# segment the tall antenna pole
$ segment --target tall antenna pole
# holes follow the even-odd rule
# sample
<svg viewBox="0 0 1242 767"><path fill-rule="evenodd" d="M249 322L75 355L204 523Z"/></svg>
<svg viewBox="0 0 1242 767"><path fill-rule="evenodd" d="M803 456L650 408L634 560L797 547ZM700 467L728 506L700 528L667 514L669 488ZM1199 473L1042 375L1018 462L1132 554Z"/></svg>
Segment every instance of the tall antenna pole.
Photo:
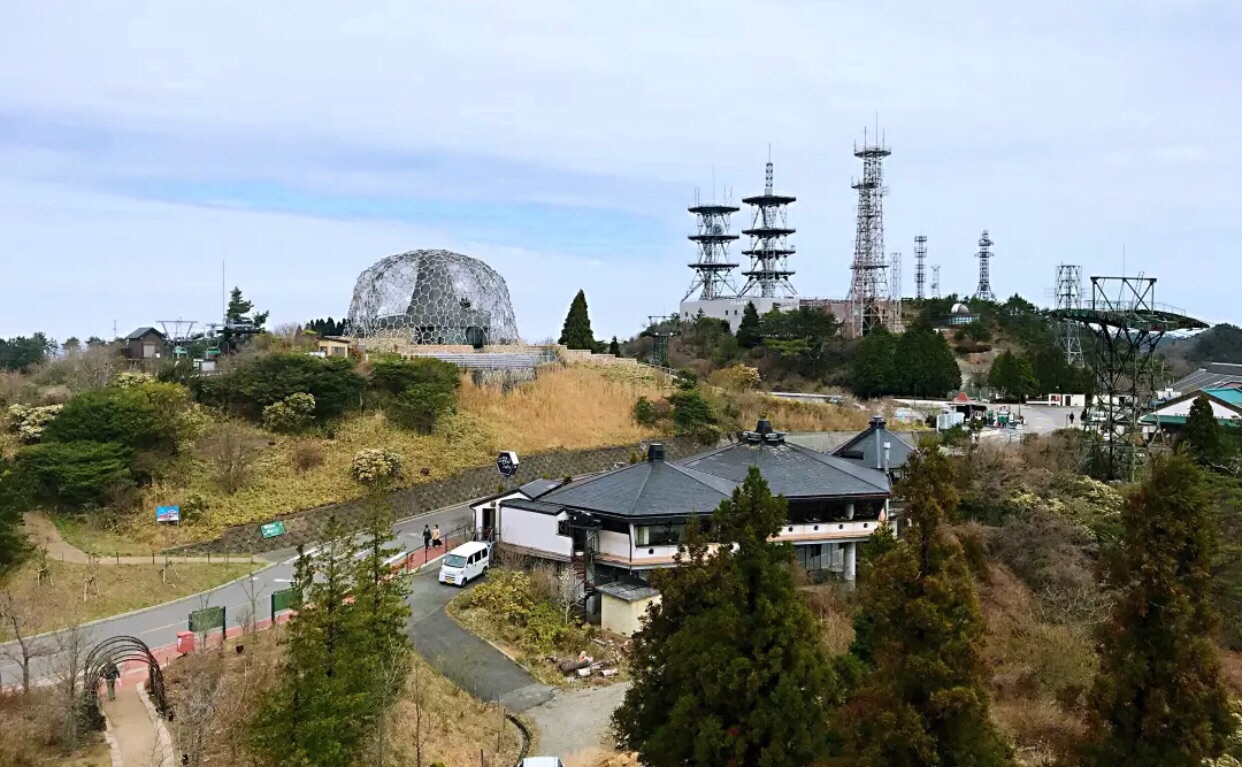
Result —
<svg viewBox="0 0 1242 767"><path fill-rule="evenodd" d="M921 300L926 299L925 288L925 264L927 252L927 236L920 234L914 238L915 244L914 249L916 265L915 279L916 291L916 299Z"/></svg>
<svg viewBox="0 0 1242 767"><path fill-rule="evenodd" d="M222 259L222 269L221 273L222 277L221 288L222 312L221 317L223 323L227 324L227 301L226 297L227 291L226 284L225 267L226 263L224 259Z"/></svg>
<svg viewBox="0 0 1242 767"><path fill-rule="evenodd" d="M891 150L885 146L877 128L876 143L868 143L866 128L862 146L855 145L854 155L863 161L863 176L851 184L858 193L856 234L851 283L848 299L850 303L848 327L854 337L865 335L878 325L893 329L895 315L885 289L885 271L888 266L885 257L882 199L887 191L883 185L883 161L891 154Z"/></svg>
<svg viewBox="0 0 1242 767"><path fill-rule="evenodd" d="M737 295L737 290L729 274L738 264L729 260L728 247L739 236L729 232L730 216L740 208L726 203L722 204L715 201L713 177L713 202L701 205L696 196L696 204L688 209L697 218L697 232L688 237L698 247L698 260L688 265L695 271L695 276L682 301L686 300L699 290L698 300L710 300Z"/></svg>
<svg viewBox="0 0 1242 767"><path fill-rule="evenodd" d="M936 264L931 266L932 276L930 289L932 298L937 299L941 298L940 283L940 265Z"/></svg>
<svg viewBox="0 0 1242 767"><path fill-rule="evenodd" d="M1082 267L1078 265L1061 264L1056 267L1056 311L1083 309ZM1084 357L1081 342L1082 325L1076 321L1062 321L1058 324L1057 342L1064 352L1069 363L1075 365L1083 365Z"/></svg>
<svg viewBox="0 0 1242 767"><path fill-rule="evenodd" d="M743 199L742 203L755 208L750 228L741 233L751 238L750 245L741 252L751 258L750 269L742 274L748 278L739 295L767 298L792 297L798 295L789 280L795 272L789 268L787 260L796 250L786 239L796 231L787 224L787 206L796 201L796 196L775 194L773 162L766 162L764 194Z"/></svg>
<svg viewBox="0 0 1242 767"><path fill-rule="evenodd" d="M997 300L990 284L990 259L995 255L991 253L990 248L994 243L990 238L987 230L983 230L982 234L978 242L979 250L976 255L979 260L979 282L973 298L981 300L993 301Z"/></svg>

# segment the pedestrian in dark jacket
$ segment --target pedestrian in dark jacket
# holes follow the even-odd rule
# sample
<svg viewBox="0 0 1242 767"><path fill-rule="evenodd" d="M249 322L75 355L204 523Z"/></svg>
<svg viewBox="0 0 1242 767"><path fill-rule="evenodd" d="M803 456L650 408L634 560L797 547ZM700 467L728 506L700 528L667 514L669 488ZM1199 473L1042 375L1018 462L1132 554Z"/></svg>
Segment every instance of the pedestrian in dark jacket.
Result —
<svg viewBox="0 0 1242 767"><path fill-rule="evenodd" d="M432 534L430 528L425 524L424 529L422 536L423 536L425 555L430 547L432 542Z"/></svg>

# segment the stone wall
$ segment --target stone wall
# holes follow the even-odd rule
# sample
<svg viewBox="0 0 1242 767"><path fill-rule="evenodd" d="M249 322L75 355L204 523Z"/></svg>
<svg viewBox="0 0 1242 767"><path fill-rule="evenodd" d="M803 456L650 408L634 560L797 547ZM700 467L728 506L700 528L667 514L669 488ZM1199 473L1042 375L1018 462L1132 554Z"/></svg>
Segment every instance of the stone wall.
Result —
<svg viewBox="0 0 1242 767"><path fill-rule="evenodd" d="M334 516L349 526L360 524L366 511L361 501L354 500L228 528L216 539L179 547L171 551L180 554L232 553L261 553L302 545L311 545L320 540L327 521ZM391 499L397 518L403 519L496 494L500 489L501 478L494 464L467 470L443 479L418 484L391 492ZM520 457L519 473L505 483L506 490L511 490L526 482L546 476L556 478L600 472L630 462L632 455L645 456L646 444L627 445L579 451L556 451ZM668 459L675 460L708 449L689 437L663 439ZM284 522L286 534L266 539L261 536L261 524L277 520ZM469 523L469 511L463 511L461 524ZM459 527L456 519L449 527Z"/></svg>

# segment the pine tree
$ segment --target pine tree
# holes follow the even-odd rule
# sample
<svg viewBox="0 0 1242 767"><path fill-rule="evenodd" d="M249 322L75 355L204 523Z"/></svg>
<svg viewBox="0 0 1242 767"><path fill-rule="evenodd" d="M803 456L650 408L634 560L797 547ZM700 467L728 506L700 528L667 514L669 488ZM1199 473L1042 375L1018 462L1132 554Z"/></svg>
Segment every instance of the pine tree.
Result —
<svg viewBox="0 0 1242 767"><path fill-rule="evenodd" d="M616 336L613 336L608 347L608 353L615 357L621 357L621 352L620 346Z"/></svg>
<svg viewBox="0 0 1242 767"><path fill-rule="evenodd" d="M595 350L596 344L591 327L587 304L584 291L579 290L571 304L558 343L564 345L570 349Z"/></svg>
<svg viewBox="0 0 1242 767"><path fill-rule="evenodd" d="M235 287L230 294L230 298L226 311L225 323L232 324L251 323L256 327L261 329L265 323L269 312L255 313L252 318L250 314L254 307L252 302L244 298L240 287Z"/></svg>
<svg viewBox="0 0 1242 767"><path fill-rule="evenodd" d="M1123 509L1124 543L1110 578L1120 594L1111 619L1100 631L1100 671L1088 696L1087 715L1089 738L1085 748L1089 763L1103 767L1194 767L1220 755L1232 730L1230 705L1212 638L1219 620L1210 600L1211 562L1219 544L1199 470L1183 455L1154 462L1149 476Z"/></svg>
<svg viewBox="0 0 1242 767"><path fill-rule="evenodd" d="M613 718L623 743L651 767L742 765L803 767L824 755L827 745L824 723L837 694L837 683L820 644L818 623L794 586L791 545L769 543L786 518L787 501L773 497L757 469L752 468L743 484L712 516L714 534L724 545L713 555L693 521L677 567L652 574L663 597L633 641L634 682Z"/></svg>
<svg viewBox="0 0 1242 767"><path fill-rule="evenodd" d="M1216 417L1209 397L1202 392L1195 400L1190 409L1181 438L1188 446L1189 452L1200 465L1209 466L1218 465L1224 461L1224 447L1222 429Z"/></svg>
<svg viewBox="0 0 1242 767"><path fill-rule="evenodd" d="M1013 765L1012 754L990 721L986 671L982 655L985 625L962 548L943 526L958 504L952 463L937 450L912 455L897 491L907 500L907 526L902 537L870 567L861 586L862 614L856 619L868 632L859 636L853 653L875 665L837 721L851 763L869 767L929 765L971 765L983 767Z"/></svg>
<svg viewBox="0 0 1242 767"><path fill-rule="evenodd" d="M873 397L894 392L896 383L895 354L898 340L885 329L881 327L871 331L859 342L853 365L852 386L855 393L860 397Z"/></svg>
<svg viewBox="0 0 1242 767"><path fill-rule="evenodd" d="M760 330L761 320L753 302L748 301L743 311L742 316L736 335L737 342L741 348L749 349L760 345L763 341Z"/></svg>

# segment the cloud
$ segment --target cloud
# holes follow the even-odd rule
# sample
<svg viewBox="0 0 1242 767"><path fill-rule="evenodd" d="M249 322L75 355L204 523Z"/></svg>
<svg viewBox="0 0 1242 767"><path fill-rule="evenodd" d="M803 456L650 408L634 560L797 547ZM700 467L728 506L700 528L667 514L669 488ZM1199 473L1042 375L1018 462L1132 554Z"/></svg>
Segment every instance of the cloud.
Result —
<svg viewBox="0 0 1242 767"><path fill-rule="evenodd" d="M211 318L220 259L278 320L342 312L356 271L389 252L441 245L491 260L509 281L525 334L554 335L574 290L586 288L600 334L629 334L647 314L672 311L690 281L687 203L715 176L739 198L759 188L770 142L779 187L796 193L794 282L804 295L843 296L853 244L852 143L877 116L894 151L887 167L887 246L906 253L906 283L913 285L911 238L923 231L946 292L973 289L977 233L987 227L996 241L993 286L1041 301L1058 261L1082 263L1087 273L1116 271L1124 243L1130 266L1161 276L1161 298L1220 318L1233 306L1224 280L1202 280L1197 274L1237 271L1228 257L1238 240L1240 160L1236 84L1242 61L1232 42L1242 30L1242 10L1222 2L950 1L935 4L725 0L711 5L647 1L602 6L559 0L524 5L478 0L451 3L213 2L17 3L0 35L0 143L1 334L46 327L59 335L103 333L111 323L142 325L169 311Z"/></svg>

